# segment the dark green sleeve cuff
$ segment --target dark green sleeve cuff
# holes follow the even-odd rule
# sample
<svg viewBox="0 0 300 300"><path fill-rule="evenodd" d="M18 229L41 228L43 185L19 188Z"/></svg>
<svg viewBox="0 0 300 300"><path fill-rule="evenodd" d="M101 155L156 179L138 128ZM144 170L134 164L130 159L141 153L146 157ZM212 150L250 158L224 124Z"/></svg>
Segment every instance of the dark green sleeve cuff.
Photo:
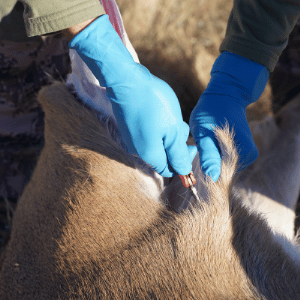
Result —
<svg viewBox="0 0 300 300"><path fill-rule="evenodd" d="M220 52L228 51L249 59L262 65L266 67L269 71L273 71L278 60L280 55L281 51L272 52L272 47L264 47L258 44L254 44L248 40L238 39L230 38L232 39L225 39L222 43L220 47Z"/></svg>
<svg viewBox="0 0 300 300"><path fill-rule="evenodd" d="M234 53L261 64L266 67L272 72L282 52L287 44L289 35L300 17L300 0L291 0L287 1L279 0L235 0L228 22L225 38L220 48L221 52L226 51Z"/></svg>
<svg viewBox="0 0 300 300"><path fill-rule="evenodd" d="M99 0L74 0L70 1L64 0L24 0L24 4L25 8L24 13L24 18L27 35L30 36L42 35L62 30L92 18L95 18L106 13Z"/></svg>
<svg viewBox="0 0 300 300"><path fill-rule="evenodd" d="M17 1L18 0L4 0L6 1L1 1L0 6L0 22L2 21L3 17L4 17L10 13L14 7Z"/></svg>

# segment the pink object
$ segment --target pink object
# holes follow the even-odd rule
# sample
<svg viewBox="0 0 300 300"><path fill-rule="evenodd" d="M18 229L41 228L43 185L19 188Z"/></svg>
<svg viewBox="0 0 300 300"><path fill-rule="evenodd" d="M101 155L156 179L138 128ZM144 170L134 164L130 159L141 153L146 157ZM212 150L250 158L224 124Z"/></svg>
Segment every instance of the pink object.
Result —
<svg viewBox="0 0 300 300"><path fill-rule="evenodd" d="M99 0L103 7L106 13L109 17L109 19L114 28L120 37L122 41L126 47L133 57L136 62L139 62L137 55L128 38L121 15L121 14L115 0Z"/></svg>
<svg viewBox="0 0 300 300"><path fill-rule="evenodd" d="M71 49L69 50L72 68L72 72L68 75L66 84L74 89L82 101L100 115L104 115L115 120L110 101L106 94L106 89L102 87L89 69L81 59L75 50ZM120 12L116 3L114 0L99 0L106 12L112 25L120 37L123 43L132 56L135 62L139 63L138 57L128 38L122 19Z"/></svg>
<svg viewBox="0 0 300 300"><path fill-rule="evenodd" d="M116 31L124 43L124 33L125 31L123 22L121 16L120 12L116 3L114 0L100 0L100 2L102 5L106 13L109 17L109 19L113 26Z"/></svg>

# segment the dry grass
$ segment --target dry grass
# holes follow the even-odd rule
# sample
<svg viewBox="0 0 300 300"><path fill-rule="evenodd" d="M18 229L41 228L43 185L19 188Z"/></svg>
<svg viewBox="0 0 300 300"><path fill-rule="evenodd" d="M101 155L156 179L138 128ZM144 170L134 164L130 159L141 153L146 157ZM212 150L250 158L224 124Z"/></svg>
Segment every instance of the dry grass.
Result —
<svg viewBox="0 0 300 300"><path fill-rule="evenodd" d="M120 8L128 35L139 56L141 62L155 75L169 83L176 93L181 104L184 120L188 122L190 113L210 79L210 70L219 52L219 46L225 34L228 19L234 0L187 0L183 1L171 0L158 0L140 1L116 0ZM248 113L249 120L260 119L266 114L271 114L270 87L266 91L259 102L251 106Z"/></svg>
<svg viewBox="0 0 300 300"><path fill-rule="evenodd" d="M228 17L232 6L233 0L205 0L201 1L197 0L188 0L184 1L166 0L139 1L117 0L119 6L122 14L126 29L133 44L137 49L142 48L153 49L158 48L168 55L178 58L183 54L189 58L197 56L203 48L209 53L214 56L218 55L218 51L219 45L224 36Z"/></svg>
<svg viewBox="0 0 300 300"><path fill-rule="evenodd" d="M195 0L178 1L170 0L135 1L121 0L116 0L119 6L122 14L126 29L130 39L140 58L141 63L143 64L155 75L169 83L176 93L180 101L183 113L184 119L187 123L191 111L197 102L208 82L210 77L209 73L213 63L218 54L219 45L225 34L227 21L232 5L232 0L223 0L213 1L205 0L201 1Z"/></svg>

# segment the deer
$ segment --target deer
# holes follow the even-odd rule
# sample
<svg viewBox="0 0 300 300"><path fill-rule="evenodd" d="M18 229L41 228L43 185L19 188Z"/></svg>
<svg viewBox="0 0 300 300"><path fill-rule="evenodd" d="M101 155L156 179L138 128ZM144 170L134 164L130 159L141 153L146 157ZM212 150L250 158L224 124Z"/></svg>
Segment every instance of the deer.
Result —
<svg viewBox="0 0 300 300"><path fill-rule="evenodd" d="M240 172L238 150L234 143L234 132L226 126L214 129L222 155L221 176L215 183L202 173L198 155L193 160L193 171L197 180L196 187L199 197L199 201L183 186L178 176L169 181L162 178L140 159L128 153L120 135L110 104L105 92L74 51L70 50L73 71L65 83L57 82L42 89L39 94L39 100L45 112L45 144L31 179L24 191L14 214L11 237L0 259L0 299L206 299L298 299L300 294L300 254L298 234L294 232L295 208L300 187L300 163L299 156L300 123L298 119L300 104L299 96L275 115L261 121L251 123L252 132L260 154L257 160L250 166ZM127 36L115 1L100 1L113 4L107 6L107 11L117 32L137 63L139 60Z"/></svg>
<svg viewBox="0 0 300 300"><path fill-rule="evenodd" d="M215 129L222 155L221 177L215 182L203 174L197 156L192 164L200 201L196 201L182 185L177 177L165 186L159 176L154 176L149 166L127 152L120 139L113 119L106 117L100 119L98 115L72 94L64 83L57 82L43 89L38 96L45 113L45 144L32 177L25 189L14 215L11 238L1 258L0 271L0 299L239 299L297 299L300 294L300 252L297 235L291 234L294 220L294 210L299 190L299 154L300 124L297 120L297 112L300 108L300 96L272 118L253 125L253 134L261 155L252 166L238 173L238 152L234 144L234 133L227 127ZM189 203L184 210L180 202Z"/></svg>

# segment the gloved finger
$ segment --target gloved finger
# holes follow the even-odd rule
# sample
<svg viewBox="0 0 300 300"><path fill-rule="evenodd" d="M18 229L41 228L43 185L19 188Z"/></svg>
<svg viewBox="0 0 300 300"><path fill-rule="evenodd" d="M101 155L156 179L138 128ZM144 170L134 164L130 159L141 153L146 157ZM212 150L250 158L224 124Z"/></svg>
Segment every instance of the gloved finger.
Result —
<svg viewBox="0 0 300 300"><path fill-rule="evenodd" d="M179 173L175 172L171 165L169 161L168 162L167 168L162 172L164 173L160 174L165 177L170 177L170 173L172 176L172 177L178 174ZM189 157L190 155L190 160L192 163L194 159L198 152L198 150L196 146L191 145L186 147L188 147ZM168 176L164 176L163 174L168 174Z"/></svg>
<svg viewBox="0 0 300 300"><path fill-rule="evenodd" d="M205 136L198 139L197 146L199 151L200 165L202 168L203 172L211 177L215 183L218 179L220 175L221 167L221 156L219 150L218 143L216 139L211 137L212 136Z"/></svg>
<svg viewBox="0 0 300 300"><path fill-rule="evenodd" d="M177 173L181 175L186 175L190 173L192 169L192 162L186 141L188 137L189 130L189 126L183 121L180 130L177 134L174 130L173 136L170 132L164 141L164 145L166 150L168 161L173 170Z"/></svg>
<svg viewBox="0 0 300 300"><path fill-rule="evenodd" d="M140 151L139 156L147 163L159 174L164 177L173 177L175 174L174 170L168 165L168 161L166 152L164 146L163 142L161 139L157 138L153 144L153 142L149 145L148 145L143 149L147 150L142 153Z"/></svg>
<svg viewBox="0 0 300 300"><path fill-rule="evenodd" d="M188 145L188 149L191 161L193 162L194 159L198 151L197 147L193 145L190 145L189 147Z"/></svg>

